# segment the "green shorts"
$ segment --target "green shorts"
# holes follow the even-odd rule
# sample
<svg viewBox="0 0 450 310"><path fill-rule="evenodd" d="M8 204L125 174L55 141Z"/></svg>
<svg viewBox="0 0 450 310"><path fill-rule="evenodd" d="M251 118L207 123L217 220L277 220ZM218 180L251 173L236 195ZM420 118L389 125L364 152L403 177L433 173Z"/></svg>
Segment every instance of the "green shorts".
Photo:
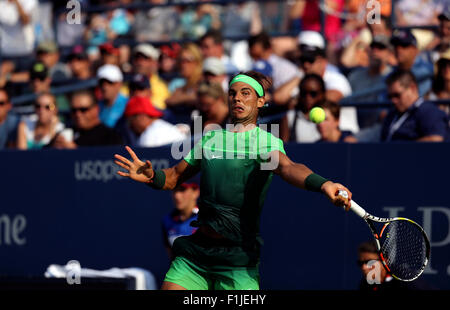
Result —
<svg viewBox="0 0 450 310"><path fill-rule="evenodd" d="M164 281L177 284L189 290L259 290L259 273L258 266L252 267L220 266L205 266L194 263L186 258L181 256L177 256L172 263L169 270L166 275Z"/></svg>

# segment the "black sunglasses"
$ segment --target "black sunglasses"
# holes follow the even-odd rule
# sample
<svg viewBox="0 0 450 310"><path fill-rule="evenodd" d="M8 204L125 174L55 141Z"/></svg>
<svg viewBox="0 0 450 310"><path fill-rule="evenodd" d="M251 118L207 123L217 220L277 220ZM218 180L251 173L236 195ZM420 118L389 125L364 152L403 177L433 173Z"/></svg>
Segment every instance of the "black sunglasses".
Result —
<svg viewBox="0 0 450 310"><path fill-rule="evenodd" d="M391 101L394 97L395 98L397 99L401 97L401 93L395 92L391 93L388 94L388 97Z"/></svg>
<svg viewBox="0 0 450 310"><path fill-rule="evenodd" d="M301 55L299 61L300 59L300 63L313 63L315 62L317 57L316 56L308 55Z"/></svg>
<svg viewBox="0 0 450 310"><path fill-rule="evenodd" d="M91 109L93 107L92 105L88 107L72 108L71 109L71 113L75 114L78 111L82 113L84 113Z"/></svg>
<svg viewBox="0 0 450 310"><path fill-rule="evenodd" d="M306 91L301 91L300 93L301 97L307 97L308 93L312 98L316 98L319 94L319 91L308 91L304 90Z"/></svg>

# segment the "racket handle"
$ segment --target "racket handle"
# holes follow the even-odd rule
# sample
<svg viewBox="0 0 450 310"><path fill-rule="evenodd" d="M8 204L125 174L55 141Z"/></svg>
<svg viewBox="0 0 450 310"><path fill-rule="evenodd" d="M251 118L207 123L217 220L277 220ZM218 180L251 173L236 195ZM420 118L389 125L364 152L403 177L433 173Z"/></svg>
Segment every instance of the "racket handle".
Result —
<svg viewBox="0 0 450 310"><path fill-rule="evenodd" d="M351 210L360 217L364 219L367 213L367 212L353 200L351 200L350 203L351 203L350 210ZM346 191L342 190L340 190L338 194L345 198L348 198L348 194Z"/></svg>

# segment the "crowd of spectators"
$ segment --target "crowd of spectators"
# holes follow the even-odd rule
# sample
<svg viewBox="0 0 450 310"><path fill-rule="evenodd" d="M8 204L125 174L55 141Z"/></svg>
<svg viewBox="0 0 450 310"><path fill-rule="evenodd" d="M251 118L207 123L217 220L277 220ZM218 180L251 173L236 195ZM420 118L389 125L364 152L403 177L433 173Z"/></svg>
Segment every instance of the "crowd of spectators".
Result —
<svg viewBox="0 0 450 310"><path fill-rule="evenodd" d="M86 146L125 144L146 147L157 147L190 138L195 117L202 116L203 126L214 123L223 126L227 123L228 108L227 103L228 81L237 73L252 70L265 74L272 82L261 116L280 126L280 137L286 142L312 143L317 142L373 142L402 140L421 141L444 141L449 139L450 61L450 10L448 2L436 0L398 0L393 7L390 0L378 0L381 16L375 15L365 0L315 0L224 2L165 0L80 0L79 23L73 21L74 8L66 8L67 1L33 0L0 0L0 148L32 149L49 148L71 149ZM327 118L319 126L309 121L309 111L316 106L324 107ZM78 87L89 81L89 87Z"/></svg>

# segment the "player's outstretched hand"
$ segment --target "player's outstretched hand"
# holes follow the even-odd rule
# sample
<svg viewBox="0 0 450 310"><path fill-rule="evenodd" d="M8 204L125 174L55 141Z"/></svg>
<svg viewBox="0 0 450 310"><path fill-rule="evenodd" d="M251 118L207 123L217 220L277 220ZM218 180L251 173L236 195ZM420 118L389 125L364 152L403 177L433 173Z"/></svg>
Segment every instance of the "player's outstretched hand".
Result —
<svg viewBox="0 0 450 310"><path fill-rule="evenodd" d="M116 171L120 176L127 177L139 182L146 183L152 178L154 173L151 162L147 160L145 163L139 159L133 150L129 146L125 146L126 150L127 150L131 157L132 161L131 161L124 157L120 155L116 154L114 155L115 159L115 163L126 170L126 172L120 171Z"/></svg>
<svg viewBox="0 0 450 310"><path fill-rule="evenodd" d="M326 181L322 186L322 191L329 199L334 205L342 207L344 207L347 212L350 208L351 204L350 204L352 196L352 194L346 187L341 184L332 182L333 181ZM348 194L348 198L345 197L339 194L340 189L341 190L345 190Z"/></svg>

